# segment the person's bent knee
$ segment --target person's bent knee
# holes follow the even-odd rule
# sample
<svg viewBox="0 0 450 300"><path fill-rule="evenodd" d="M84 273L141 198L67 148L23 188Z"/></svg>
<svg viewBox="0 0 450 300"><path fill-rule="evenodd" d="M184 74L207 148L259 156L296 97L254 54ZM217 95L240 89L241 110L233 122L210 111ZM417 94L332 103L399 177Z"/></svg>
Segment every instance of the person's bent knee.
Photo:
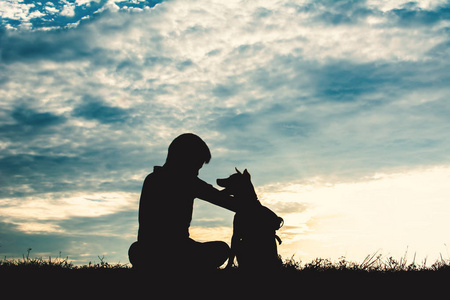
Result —
<svg viewBox="0 0 450 300"><path fill-rule="evenodd" d="M133 267L133 268L137 269L143 266L145 261L144 252L143 246L139 243L138 242L134 242L130 247L128 251L129 260Z"/></svg>

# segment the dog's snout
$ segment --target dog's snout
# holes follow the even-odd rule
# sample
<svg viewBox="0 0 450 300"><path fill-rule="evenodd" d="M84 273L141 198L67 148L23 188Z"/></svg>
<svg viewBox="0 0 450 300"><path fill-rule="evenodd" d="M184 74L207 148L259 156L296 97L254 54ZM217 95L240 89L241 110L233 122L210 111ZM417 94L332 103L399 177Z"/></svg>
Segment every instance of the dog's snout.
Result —
<svg viewBox="0 0 450 300"><path fill-rule="evenodd" d="M218 185L222 187L226 187L226 179L217 179L216 181Z"/></svg>

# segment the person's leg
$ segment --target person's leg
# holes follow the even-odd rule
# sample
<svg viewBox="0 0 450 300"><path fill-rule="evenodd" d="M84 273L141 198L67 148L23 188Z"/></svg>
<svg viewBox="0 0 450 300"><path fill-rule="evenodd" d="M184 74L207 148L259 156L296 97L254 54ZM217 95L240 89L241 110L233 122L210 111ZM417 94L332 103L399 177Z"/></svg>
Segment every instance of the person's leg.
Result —
<svg viewBox="0 0 450 300"><path fill-rule="evenodd" d="M189 248L187 251L189 258L190 263L194 266L198 266L207 269L214 269L219 267L225 263L228 258L230 254L230 249L227 243L221 241L203 242L197 242L193 240L189 243Z"/></svg>
<svg viewBox="0 0 450 300"><path fill-rule="evenodd" d="M134 242L130 247L128 252L129 260L133 267L133 269L144 271L153 272L157 273L165 270L169 271L173 271L174 268L176 268L176 259L175 261L176 254L174 249L178 249L179 248L173 245L169 246L160 244L158 249L155 245L143 244L138 242Z"/></svg>

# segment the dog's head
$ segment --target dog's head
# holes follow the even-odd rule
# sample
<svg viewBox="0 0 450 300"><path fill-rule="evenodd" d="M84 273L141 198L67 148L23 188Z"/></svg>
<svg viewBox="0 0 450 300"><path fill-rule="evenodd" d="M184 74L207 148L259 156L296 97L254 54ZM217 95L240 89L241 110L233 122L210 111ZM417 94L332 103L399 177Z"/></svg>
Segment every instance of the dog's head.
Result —
<svg viewBox="0 0 450 300"><path fill-rule="evenodd" d="M256 195L253 186L251 182L251 177L249 172L245 168L244 172L240 172L236 167L235 170L237 172L224 179L217 179L217 184L220 186L225 188L225 190L229 195L240 196Z"/></svg>

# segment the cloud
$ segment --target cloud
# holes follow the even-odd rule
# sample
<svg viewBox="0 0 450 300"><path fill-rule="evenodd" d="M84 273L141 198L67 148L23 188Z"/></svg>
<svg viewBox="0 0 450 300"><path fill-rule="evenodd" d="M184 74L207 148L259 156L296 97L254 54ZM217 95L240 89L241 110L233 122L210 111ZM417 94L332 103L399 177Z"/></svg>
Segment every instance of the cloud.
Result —
<svg viewBox="0 0 450 300"><path fill-rule="evenodd" d="M281 202L276 205L273 206L273 210L280 214L280 215L292 213L299 213L304 212L307 208L308 207L306 204L297 202Z"/></svg>
<svg viewBox="0 0 450 300"><path fill-rule="evenodd" d="M16 141L25 139L34 139L41 135L50 135L55 133L55 127L62 124L66 121L65 117L47 112L38 112L25 106L12 108L12 112L8 110L4 112L6 114L5 118L10 120L0 126L0 134L5 140Z"/></svg>
<svg viewBox="0 0 450 300"><path fill-rule="evenodd" d="M73 60L77 60L81 57L86 57L89 53L89 47L87 41L80 36L73 32L55 31L39 32L15 31L0 31L2 42L2 47L1 58L3 63L11 63L19 61L23 62L26 61L32 62L38 60L62 61Z"/></svg>
<svg viewBox="0 0 450 300"><path fill-rule="evenodd" d="M89 235L102 236L117 237L133 241L132 240L136 238L137 228L137 209L132 209L130 210L123 210L110 214L106 214L101 216L81 217L73 217L60 220L57 224L58 227L65 232L75 235Z"/></svg>
<svg viewBox="0 0 450 300"><path fill-rule="evenodd" d="M135 239L128 236L120 236L105 234L99 228L93 227L85 229L102 234L91 235L84 233L71 233L37 232L27 233L22 230L16 225L9 223L0 222L0 228L2 232L2 239L0 242L2 256L8 259L18 258L22 259L22 255L27 255L27 249L31 248L30 258L39 257L46 259L50 257L53 259L60 257L64 258L68 257L68 261L77 264L86 264L89 262L99 262L99 257L104 256L105 261L112 262L128 263L126 255L129 246ZM113 221L109 220L108 225L109 230L114 230ZM92 219L87 221L96 221ZM114 229L120 229L119 227ZM132 224L127 225L132 226Z"/></svg>
<svg viewBox="0 0 450 300"><path fill-rule="evenodd" d="M400 8L394 9L391 12L397 19L398 24L402 26L428 26L433 25L443 20L448 20L450 17L450 10L447 3L443 3L439 6L432 10L425 10L420 7L418 2L411 2L404 5Z"/></svg>
<svg viewBox="0 0 450 300"><path fill-rule="evenodd" d="M162 1L122 1L120 0L116 1L112 0L108 1L54 1L50 2L28 1L27 3L7 0L0 5L0 10L3 14L1 25L10 28L51 30L57 28L70 28L77 25L82 21L94 17L103 12L108 11L114 12L121 9L125 11L134 10L144 10L153 7Z"/></svg>
<svg viewBox="0 0 450 300"><path fill-rule="evenodd" d="M137 205L138 195L123 193L100 193L88 195L81 193L77 195L70 195L63 193L48 193L43 195L25 198L2 199L0 203L4 208L0 214L2 221L0 225L2 232L0 243L2 254L8 258L17 258L29 248L33 248L32 257L57 257L60 251L64 257L69 255L69 260L75 263L83 263L96 260L98 255L105 256L108 261L121 261L127 264L126 255L129 245L136 239L137 227Z"/></svg>
<svg viewBox="0 0 450 300"><path fill-rule="evenodd" d="M35 128L52 126L57 125L64 121L62 117L45 112L46 113L39 113L27 108L17 107L12 113L13 119L19 123L25 126L31 126Z"/></svg>
<svg viewBox="0 0 450 300"><path fill-rule="evenodd" d="M100 122L105 124L112 123L123 122L127 119L128 115L126 110L118 107L114 107L106 105L100 100L93 97L88 96L84 96L82 104L74 109L72 114L76 117L80 117L84 118L88 120L96 120Z"/></svg>

